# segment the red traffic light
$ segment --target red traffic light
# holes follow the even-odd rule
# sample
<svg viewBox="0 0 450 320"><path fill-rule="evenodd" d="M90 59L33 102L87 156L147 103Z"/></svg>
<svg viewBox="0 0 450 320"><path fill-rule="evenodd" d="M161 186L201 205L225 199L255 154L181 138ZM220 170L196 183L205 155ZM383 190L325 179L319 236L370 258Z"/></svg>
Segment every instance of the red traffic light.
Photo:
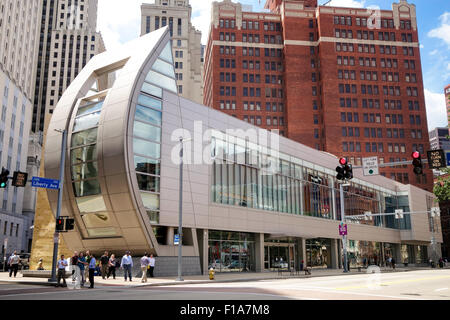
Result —
<svg viewBox="0 0 450 320"><path fill-rule="evenodd" d="M421 157L420 152L416 151L414 151L411 156L412 156L413 159L419 159Z"/></svg>
<svg viewBox="0 0 450 320"><path fill-rule="evenodd" d="M345 158L340 158L339 161L340 164L343 165L343 166L347 164L347 159Z"/></svg>

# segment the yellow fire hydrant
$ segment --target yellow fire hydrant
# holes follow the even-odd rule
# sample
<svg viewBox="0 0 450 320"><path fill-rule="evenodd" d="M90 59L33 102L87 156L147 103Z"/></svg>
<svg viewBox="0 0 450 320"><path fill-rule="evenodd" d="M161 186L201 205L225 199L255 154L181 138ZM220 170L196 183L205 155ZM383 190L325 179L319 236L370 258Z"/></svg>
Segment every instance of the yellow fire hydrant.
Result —
<svg viewBox="0 0 450 320"><path fill-rule="evenodd" d="M214 280L215 276L215 272L213 268L210 268L209 273L209 278L210 280Z"/></svg>

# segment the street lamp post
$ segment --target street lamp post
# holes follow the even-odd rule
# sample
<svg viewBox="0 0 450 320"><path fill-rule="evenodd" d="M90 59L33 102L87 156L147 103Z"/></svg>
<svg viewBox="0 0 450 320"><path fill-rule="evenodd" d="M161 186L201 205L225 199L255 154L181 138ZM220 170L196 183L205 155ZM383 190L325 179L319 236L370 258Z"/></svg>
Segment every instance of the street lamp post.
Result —
<svg viewBox="0 0 450 320"><path fill-rule="evenodd" d="M67 130L61 130L63 131L55 130L62 133L61 155L60 160L60 171L59 180L58 199L56 216L55 221L60 217L61 210L62 204L63 190L64 178L65 158L65 154L67 139ZM54 245L53 251L52 268L51 277L48 282L56 283L57 279L56 278L56 267L58 251L58 246L59 234L57 230L55 224Z"/></svg>
<svg viewBox="0 0 450 320"><path fill-rule="evenodd" d="M345 223L345 206L344 202L345 200L343 187L349 185L347 184L340 184L340 197L341 217L341 221L344 225ZM342 239L343 243L343 247L344 265L344 272L347 273L348 271L348 266L347 247L347 236L344 234Z"/></svg>
<svg viewBox="0 0 450 320"><path fill-rule="evenodd" d="M180 140L180 157L179 190L179 220L178 233L179 237L178 250L178 276L176 280L179 281L183 281L182 274L182 219L182 212L183 190L183 137L180 137L179 142Z"/></svg>

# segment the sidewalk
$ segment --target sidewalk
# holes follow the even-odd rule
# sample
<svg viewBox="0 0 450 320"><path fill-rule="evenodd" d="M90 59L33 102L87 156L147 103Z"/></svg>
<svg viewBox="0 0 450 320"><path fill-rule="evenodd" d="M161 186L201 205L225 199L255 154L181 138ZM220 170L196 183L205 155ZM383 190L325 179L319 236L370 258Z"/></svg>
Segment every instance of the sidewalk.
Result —
<svg viewBox="0 0 450 320"><path fill-rule="evenodd" d="M304 275L304 272L294 273L290 273L286 271L282 273L274 272L270 272L254 273L250 272L234 273L215 273L215 280L209 280L209 275L187 276L183 277L184 281L176 281L176 276L172 277L168 277L148 278L148 283L141 283L141 278L133 278L132 282L126 281L121 277L116 277L116 279L111 279L104 280L100 277L95 277L95 287L102 287L120 286L124 287L159 286L198 284L211 284L231 282L243 282L267 280L274 280L294 278L307 278L332 276L361 275L366 273L367 269L361 269L360 273L357 269L352 269L347 273L343 273L343 269L313 269L311 275ZM9 278L9 273L5 272L0 272L0 282L9 283L35 285L42 285L51 286L45 278L35 278L23 277L19 271L16 278ZM390 268L381 267L381 273L403 272L421 270L430 270L430 268L410 267L398 267L394 270ZM432 270L439 270L438 268Z"/></svg>

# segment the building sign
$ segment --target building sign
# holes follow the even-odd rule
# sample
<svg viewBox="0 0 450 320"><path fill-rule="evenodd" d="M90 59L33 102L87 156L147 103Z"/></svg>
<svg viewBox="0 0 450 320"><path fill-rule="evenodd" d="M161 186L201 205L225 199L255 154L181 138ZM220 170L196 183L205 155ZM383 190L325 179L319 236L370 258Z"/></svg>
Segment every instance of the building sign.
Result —
<svg viewBox="0 0 450 320"><path fill-rule="evenodd" d="M174 245L179 245L180 239L179 234L175 234L174 237Z"/></svg>
<svg viewBox="0 0 450 320"><path fill-rule="evenodd" d="M428 160L429 168L432 169L437 169L444 168L448 165L447 164L446 158L443 149L438 149L440 150L432 150L427 152L428 156Z"/></svg>
<svg viewBox="0 0 450 320"><path fill-rule="evenodd" d="M364 158L362 159L363 165L363 172L364 176L368 176L379 175L378 157L367 157L369 158Z"/></svg>
<svg viewBox="0 0 450 320"><path fill-rule="evenodd" d="M448 152L446 153L447 159L447 166L450 166L450 152Z"/></svg>

